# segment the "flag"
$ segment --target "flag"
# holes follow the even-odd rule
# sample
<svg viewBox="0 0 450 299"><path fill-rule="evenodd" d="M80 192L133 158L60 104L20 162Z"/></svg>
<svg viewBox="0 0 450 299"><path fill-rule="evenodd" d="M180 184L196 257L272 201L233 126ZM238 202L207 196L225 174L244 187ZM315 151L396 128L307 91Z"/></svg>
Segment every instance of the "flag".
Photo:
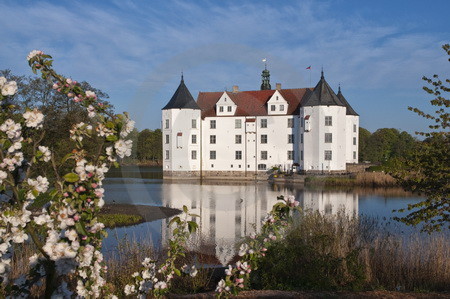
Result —
<svg viewBox="0 0 450 299"><path fill-rule="evenodd" d="M312 66L308 66L306 69L308 70L309 69L310 71L311 67Z"/></svg>

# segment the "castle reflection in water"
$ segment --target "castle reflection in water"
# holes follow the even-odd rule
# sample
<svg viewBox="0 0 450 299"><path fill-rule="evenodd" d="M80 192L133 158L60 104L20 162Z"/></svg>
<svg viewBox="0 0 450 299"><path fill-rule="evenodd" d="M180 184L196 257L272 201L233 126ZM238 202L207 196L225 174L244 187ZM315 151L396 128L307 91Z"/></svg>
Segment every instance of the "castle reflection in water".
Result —
<svg viewBox="0 0 450 299"><path fill-rule="evenodd" d="M209 252L215 256L222 265L228 264L236 254L236 244L243 238L253 232L258 232L261 227L261 222L277 201L277 196L284 195L294 195L299 202L303 210L317 211L326 215L334 215L341 211L351 217L358 214L358 193L348 192L299 189L276 185L268 189L266 184L229 185L204 185L200 188L194 184L163 184L163 206L181 209L185 204L191 212L200 216L195 220L199 225L199 233L193 243L194 249L214 248L214 252ZM166 242L169 232L166 226L170 220L166 219L162 224L162 243Z"/></svg>

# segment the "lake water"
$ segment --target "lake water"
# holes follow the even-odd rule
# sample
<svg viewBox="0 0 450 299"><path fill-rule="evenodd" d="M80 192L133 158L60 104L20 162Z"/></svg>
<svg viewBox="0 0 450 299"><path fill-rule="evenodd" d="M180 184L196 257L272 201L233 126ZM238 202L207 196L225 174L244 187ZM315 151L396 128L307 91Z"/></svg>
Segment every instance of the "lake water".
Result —
<svg viewBox="0 0 450 299"><path fill-rule="evenodd" d="M267 182L248 182L244 183L224 181L218 182L183 181L175 182L162 181L161 168L143 167L130 167L114 170L105 181L105 200L109 202L171 207L181 209L185 204L191 212L201 216L196 220L199 225L200 238L197 242L212 248L218 260L224 265L236 254L235 243L251 233L259 230L261 221L276 202L279 195L294 195L303 209L317 211L326 214L335 214L341 211L352 217L354 215L366 215L388 220L393 216L392 210L405 207L409 203L419 202L421 198L397 189L330 189L310 188L299 185L272 184ZM112 251L117 243L117 239L129 238L146 243L151 242L157 246L164 242L169 237L167 227L169 219L163 219L134 226L114 229L109 232L109 236L104 243L105 252ZM406 228L402 225L396 224L395 229L401 230Z"/></svg>

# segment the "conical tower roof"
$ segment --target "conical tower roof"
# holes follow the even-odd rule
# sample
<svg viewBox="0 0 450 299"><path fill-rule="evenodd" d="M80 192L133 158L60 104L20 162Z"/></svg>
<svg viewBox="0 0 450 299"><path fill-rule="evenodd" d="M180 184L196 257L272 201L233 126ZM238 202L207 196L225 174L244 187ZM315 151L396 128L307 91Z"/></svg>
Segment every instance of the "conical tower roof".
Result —
<svg viewBox="0 0 450 299"><path fill-rule="evenodd" d="M162 110L175 109L200 109L185 84L184 81L183 75L182 75L180 84L172 97L168 103Z"/></svg>
<svg viewBox="0 0 450 299"><path fill-rule="evenodd" d="M323 71L322 72L321 79L315 87L313 91L310 95L301 106L328 106L326 105L335 106L346 106L337 96L329 85L324 78Z"/></svg>
<svg viewBox="0 0 450 299"><path fill-rule="evenodd" d="M346 107L346 115L350 115L359 116L347 101L343 95L341 91L340 85L339 87L337 96Z"/></svg>

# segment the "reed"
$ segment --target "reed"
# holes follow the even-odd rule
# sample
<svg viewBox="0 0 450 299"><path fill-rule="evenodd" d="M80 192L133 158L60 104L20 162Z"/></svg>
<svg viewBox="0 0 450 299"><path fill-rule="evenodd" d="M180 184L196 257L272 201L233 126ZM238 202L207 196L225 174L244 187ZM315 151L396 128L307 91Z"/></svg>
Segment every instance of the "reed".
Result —
<svg viewBox="0 0 450 299"><path fill-rule="evenodd" d="M285 239L271 248L257 275L261 278L255 285L262 288L313 290L346 290L355 291L365 289L381 289L407 291L450 291L450 258L449 235L436 233L429 236L419 232L395 233L390 227L376 219L361 217L352 218L342 213L336 216L324 216L317 213L301 215L296 226L289 233Z"/></svg>
<svg viewBox="0 0 450 299"><path fill-rule="evenodd" d="M383 172L366 172L362 173L358 173L353 175L331 176L310 176L305 179L305 183L308 185L331 186L340 186L351 187L355 186L366 187L397 187L399 186L396 180L391 176Z"/></svg>

